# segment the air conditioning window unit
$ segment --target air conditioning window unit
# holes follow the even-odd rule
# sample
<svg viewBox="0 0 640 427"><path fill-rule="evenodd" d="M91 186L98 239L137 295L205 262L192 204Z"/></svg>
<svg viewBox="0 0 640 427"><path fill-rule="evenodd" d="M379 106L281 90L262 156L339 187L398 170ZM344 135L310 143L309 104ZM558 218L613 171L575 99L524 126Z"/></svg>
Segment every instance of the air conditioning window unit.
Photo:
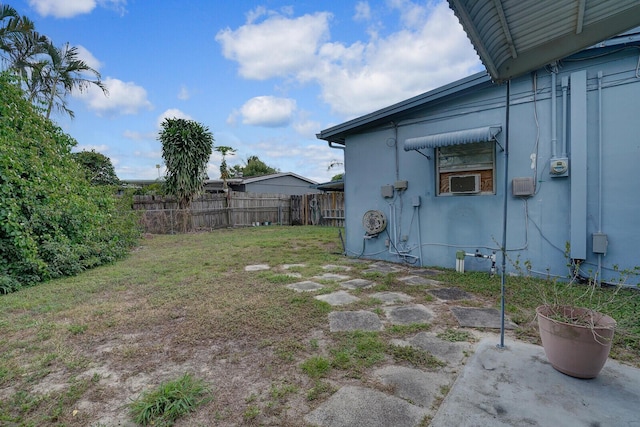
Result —
<svg viewBox="0 0 640 427"><path fill-rule="evenodd" d="M449 189L452 194L472 194L480 192L480 174L469 174L465 175L453 175L449 176Z"/></svg>

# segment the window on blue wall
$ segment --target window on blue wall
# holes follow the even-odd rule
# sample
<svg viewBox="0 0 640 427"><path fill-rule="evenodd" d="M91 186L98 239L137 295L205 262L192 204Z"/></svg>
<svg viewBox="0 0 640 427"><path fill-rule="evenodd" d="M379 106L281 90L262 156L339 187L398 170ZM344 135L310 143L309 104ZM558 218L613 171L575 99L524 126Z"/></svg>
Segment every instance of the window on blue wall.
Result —
<svg viewBox="0 0 640 427"><path fill-rule="evenodd" d="M495 142L476 143L437 147L436 152L436 183L438 195L488 195L495 194Z"/></svg>

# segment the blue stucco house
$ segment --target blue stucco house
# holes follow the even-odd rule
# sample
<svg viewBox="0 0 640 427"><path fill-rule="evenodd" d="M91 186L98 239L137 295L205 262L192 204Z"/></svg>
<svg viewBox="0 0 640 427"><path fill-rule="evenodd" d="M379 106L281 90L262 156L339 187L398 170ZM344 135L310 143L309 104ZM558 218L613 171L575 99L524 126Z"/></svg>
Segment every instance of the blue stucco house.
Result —
<svg viewBox="0 0 640 427"><path fill-rule="evenodd" d="M346 255L426 266L455 267L457 253L485 255L465 257L467 269L489 271L494 250L500 258L501 239L506 229L507 271L518 272L516 265L530 265L533 274L567 277L571 269L583 275L599 274L604 282L618 279L618 269L632 269L640 265L640 164L640 32L629 32L512 79L507 105L507 84L496 84L483 72L319 132L318 137L344 152L346 216Z"/></svg>

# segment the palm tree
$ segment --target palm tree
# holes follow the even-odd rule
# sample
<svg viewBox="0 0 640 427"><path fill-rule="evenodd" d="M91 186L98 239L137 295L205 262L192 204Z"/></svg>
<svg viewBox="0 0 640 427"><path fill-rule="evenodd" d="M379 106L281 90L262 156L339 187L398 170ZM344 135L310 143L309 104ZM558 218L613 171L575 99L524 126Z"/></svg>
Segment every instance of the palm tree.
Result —
<svg viewBox="0 0 640 427"><path fill-rule="evenodd" d="M9 69L12 64L11 56L14 49L15 41L23 36L28 34L33 31L34 27L33 22L26 18L21 17L14 8L8 5L1 5L0 10L0 54L3 60L9 62Z"/></svg>
<svg viewBox="0 0 640 427"><path fill-rule="evenodd" d="M82 92L88 89L91 85L95 85L101 89L106 96L108 93L107 89L101 81L100 73L78 58L78 47L71 46L67 43L60 48L56 47L50 42L45 45L46 54L41 61L36 62L31 75L31 85L28 89L31 102L40 102L46 109L46 118L49 118L53 108L57 109L66 113L73 119L74 112L67 107L66 98L74 89ZM92 74L96 79L87 78L87 74Z"/></svg>

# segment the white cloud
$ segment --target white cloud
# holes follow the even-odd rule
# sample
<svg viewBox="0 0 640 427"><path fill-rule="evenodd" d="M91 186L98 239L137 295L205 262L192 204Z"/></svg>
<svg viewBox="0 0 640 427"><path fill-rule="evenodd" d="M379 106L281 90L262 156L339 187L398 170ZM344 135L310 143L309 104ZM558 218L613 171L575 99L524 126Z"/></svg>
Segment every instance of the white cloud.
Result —
<svg viewBox="0 0 640 427"><path fill-rule="evenodd" d="M127 130L126 129L123 133L124 138L137 141L152 140L157 138L157 132L142 132Z"/></svg>
<svg viewBox="0 0 640 427"><path fill-rule="evenodd" d="M161 129L161 124L166 118L177 119L193 120L193 118L187 114L178 109L168 109L158 116L156 123L157 129Z"/></svg>
<svg viewBox="0 0 640 427"><path fill-rule="evenodd" d="M371 19L371 11L369 3L366 1L360 1L355 5L355 10L354 21L367 21Z"/></svg>
<svg viewBox="0 0 640 427"><path fill-rule="evenodd" d="M57 18L71 18L75 16L92 12L98 4L103 7L115 10L123 14L126 6L126 0L38 0L29 0L29 5L36 10L37 13L43 17L51 15Z"/></svg>
<svg viewBox="0 0 640 427"><path fill-rule="evenodd" d="M95 111L98 116L134 115L143 109L151 110L154 106L148 101L146 90L132 82L124 82L118 79L108 77L102 81L109 93L106 95L97 87L93 85L83 92L74 94L73 96L85 102L90 110Z"/></svg>
<svg viewBox="0 0 640 427"><path fill-rule="evenodd" d="M249 22L235 30L227 29L218 33L216 39L222 46L225 57L238 62L240 73L244 78L262 80L274 77L292 78L302 83L320 85L320 97L335 112L348 118L373 111L419 94L466 76L482 69L478 58L457 19L444 1L434 4L430 2L425 5L407 0L391 0L388 4L391 12L399 13L400 29L385 35L379 35L377 30L370 30L369 40L345 44L328 40L330 13L319 13L292 18L262 10L260 15L269 16L261 23ZM362 1L357 4L354 19L371 18L372 12L367 2ZM231 122L236 117L232 113Z"/></svg>
<svg viewBox="0 0 640 427"><path fill-rule="evenodd" d="M29 5L36 10L39 15L44 16L52 15L57 18L69 18L77 15L89 13L96 7L96 0L75 0L71 1L67 0L29 0Z"/></svg>
<svg viewBox="0 0 640 427"><path fill-rule="evenodd" d="M96 58L95 58L91 52L82 45L76 46L78 58L86 63L90 67L97 71L99 71L103 64Z"/></svg>
<svg viewBox="0 0 640 427"><path fill-rule="evenodd" d="M259 24L252 21L266 12L259 15L255 14L251 16L251 21L234 31L228 28L219 32L216 36L216 40L222 45L224 57L239 62L240 68L239 72L242 76L249 79L264 80L274 77L283 77L294 74L316 62L316 53L319 46L328 36L328 23L331 17L330 13L318 13L290 19L278 14L271 15Z"/></svg>
<svg viewBox="0 0 640 427"><path fill-rule="evenodd" d="M186 85L181 85L180 90L177 96L179 100L188 100L191 96L191 95Z"/></svg>
<svg viewBox="0 0 640 427"><path fill-rule="evenodd" d="M242 123L257 126L276 127L285 126L289 124L296 109L296 101L289 98L281 98L270 96L260 96L252 98L241 107L240 112L242 116Z"/></svg>

